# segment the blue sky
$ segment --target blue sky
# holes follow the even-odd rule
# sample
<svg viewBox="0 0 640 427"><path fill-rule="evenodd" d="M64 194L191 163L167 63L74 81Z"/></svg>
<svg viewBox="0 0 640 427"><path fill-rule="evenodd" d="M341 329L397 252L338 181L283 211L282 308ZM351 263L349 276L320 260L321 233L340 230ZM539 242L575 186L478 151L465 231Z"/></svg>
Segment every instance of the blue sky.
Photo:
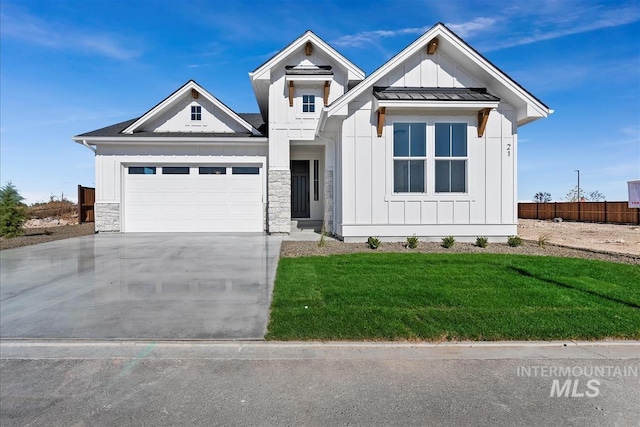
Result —
<svg viewBox="0 0 640 427"><path fill-rule="evenodd" d="M192 78L237 112L258 112L247 74L309 28L369 74L438 21L444 23L556 112L550 117L519 129L519 200L530 200L537 191L550 192L554 200L561 200L577 182L575 168L581 171L581 187L602 192L611 200L627 200L627 180L640 178L640 1L626 1L430 1L251 1L173 0L122 1L2 0L0 30L0 178L3 184L11 180L30 204L63 193L75 201L77 184L95 185L93 152L71 141L71 136L139 116Z"/></svg>

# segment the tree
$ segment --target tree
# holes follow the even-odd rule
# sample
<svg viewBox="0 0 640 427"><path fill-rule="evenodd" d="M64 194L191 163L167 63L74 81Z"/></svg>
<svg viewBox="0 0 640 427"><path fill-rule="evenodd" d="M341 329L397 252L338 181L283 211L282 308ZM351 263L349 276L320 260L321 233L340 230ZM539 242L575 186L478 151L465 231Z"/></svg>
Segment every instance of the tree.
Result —
<svg viewBox="0 0 640 427"><path fill-rule="evenodd" d="M586 201L599 201L603 200L607 197L597 190L587 193L581 186L580 191L580 197L578 197L577 190L577 186L576 186L568 192L565 199L570 202L575 202L579 200Z"/></svg>
<svg viewBox="0 0 640 427"><path fill-rule="evenodd" d="M549 192L539 192L534 195L533 200L534 202L539 203L546 203L551 202L552 198Z"/></svg>
<svg viewBox="0 0 640 427"><path fill-rule="evenodd" d="M598 191L596 190L589 193L588 200L593 201L602 201L606 199L606 196Z"/></svg>
<svg viewBox="0 0 640 427"><path fill-rule="evenodd" d="M5 186L0 188L0 236L7 237L15 237L23 234L22 227L27 218L27 207L21 202L25 199L19 193L13 184L9 181Z"/></svg>

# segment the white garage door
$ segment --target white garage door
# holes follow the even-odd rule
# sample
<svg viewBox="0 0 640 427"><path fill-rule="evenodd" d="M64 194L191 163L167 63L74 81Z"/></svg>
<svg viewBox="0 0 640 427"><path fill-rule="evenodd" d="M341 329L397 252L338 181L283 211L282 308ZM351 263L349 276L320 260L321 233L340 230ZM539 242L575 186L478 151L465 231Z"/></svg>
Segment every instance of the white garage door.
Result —
<svg viewBox="0 0 640 427"><path fill-rule="evenodd" d="M225 166L208 165L192 166L166 166L141 165L124 167L124 232L263 232L262 183L262 168L253 165Z"/></svg>

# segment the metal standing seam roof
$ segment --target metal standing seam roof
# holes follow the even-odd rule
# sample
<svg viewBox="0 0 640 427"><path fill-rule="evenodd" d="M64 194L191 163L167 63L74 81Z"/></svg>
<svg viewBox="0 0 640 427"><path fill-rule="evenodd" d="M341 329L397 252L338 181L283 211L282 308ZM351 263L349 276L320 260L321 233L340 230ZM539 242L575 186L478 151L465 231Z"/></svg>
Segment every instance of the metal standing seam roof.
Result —
<svg viewBox="0 0 640 427"><path fill-rule="evenodd" d="M288 65L290 66L285 66L285 71L286 75L333 75L332 67L328 65L323 65L315 67L300 67L294 66Z"/></svg>
<svg viewBox="0 0 640 427"><path fill-rule="evenodd" d="M445 101L476 102L480 101L497 102L501 99L487 92L486 88L426 88L404 87L373 87L373 93L377 100L402 101Z"/></svg>
<svg viewBox="0 0 640 427"><path fill-rule="evenodd" d="M125 134L121 132L140 118L132 119L79 135L76 137L248 137L255 136L260 137L265 136L266 127L260 113L237 113L240 117L246 121L263 134L261 135L255 135L250 132L216 133L192 132L135 132L132 134Z"/></svg>

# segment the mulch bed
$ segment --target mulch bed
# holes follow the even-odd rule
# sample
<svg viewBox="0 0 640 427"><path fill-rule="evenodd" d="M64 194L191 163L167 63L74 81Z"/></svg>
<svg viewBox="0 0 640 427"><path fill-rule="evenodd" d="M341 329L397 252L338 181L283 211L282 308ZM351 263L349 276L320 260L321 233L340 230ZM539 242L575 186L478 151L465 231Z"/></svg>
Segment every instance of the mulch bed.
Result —
<svg viewBox="0 0 640 427"><path fill-rule="evenodd" d="M640 265L640 255L636 255L580 249L551 244L547 244L540 248L536 242L525 241L522 246L511 247L504 243L491 243L485 248L481 248L469 243L456 243L450 248L445 248L438 242L419 242L416 249L407 249L404 243L396 242L385 242L376 250L370 249L366 243L348 243L331 240L326 242L326 246L320 248L317 241L282 241L281 257L318 256L367 252L407 252L430 253L483 253L516 254L547 256L570 257L629 264Z"/></svg>
<svg viewBox="0 0 640 427"><path fill-rule="evenodd" d="M69 238L77 237L94 234L94 223L85 223L81 224L43 228L28 228L24 230L25 235L13 238L8 238L0 237L0 249L7 249L31 245Z"/></svg>

